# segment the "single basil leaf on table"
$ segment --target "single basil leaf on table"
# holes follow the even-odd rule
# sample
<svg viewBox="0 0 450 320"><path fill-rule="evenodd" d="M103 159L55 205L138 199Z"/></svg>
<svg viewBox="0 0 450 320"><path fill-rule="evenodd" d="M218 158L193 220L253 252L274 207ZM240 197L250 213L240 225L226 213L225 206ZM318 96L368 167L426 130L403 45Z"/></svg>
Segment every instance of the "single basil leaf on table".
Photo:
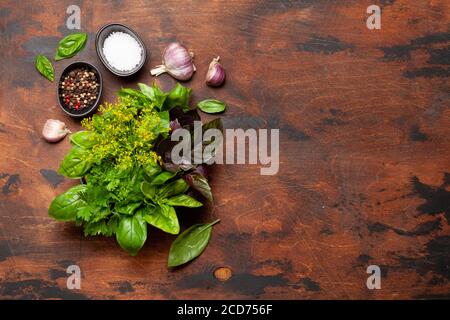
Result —
<svg viewBox="0 0 450 320"><path fill-rule="evenodd" d="M46 56L42 55L37 55L36 58L35 64L36 68L40 73L42 75L50 81L53 82L54 80L54 69L52 64L48 58Z"/></svg>
<svg viewBox="0 0 450 320"><path fill-rule="evenodd" d="M55 59L57 61L63 59L72 57L83 49L87 41L87 33L74 33L65 37L60 41L56 52Z"/></svg>
<svg viewBox="0 0 450 320"><path fill-rule="evenodd" d="M85 149L78 146L73 146L72 148L65 157L62 162L59 169L59 173L66 177L71 178L80 178L84 176L90 169L93 164L89 162L84 158L89 151Z"/></svg>
<svg viewBox="0 0 450 320"><path fill-rule="evenodd" d="M153 226L171 234L178 234L180 229L178 220L175 209L171 206L164 204L160 204L162 205L152 208L146 208L143 212L143 216L146 221Z"/></svg>
<svg viewBox="0 0 450 320"><path fill-rule="evenodd" d="M177 195L185 192L188 190L189 186L187 182L184 179L180 178L166 185L165 185L157 191L158 196L161 198L165 198Z"/></svg>
<svg viewBox="0 0 450 320"><path fill-rule="evenodd" d="M96 143L94 139L95 134L91 131L78 131L70 136L70 142L74 145L76 145L80 147L88 149L93 147Z"/></svg>
<svg viewBox="0 0 450 320"><path fill-rule="evenodd" d="M188 262L196 258L203 252L207 245L211 236L212 226L220 221L220 218L210 223L204 224L196 224L192 226L178 236L172 244L170 249L168 261L168 267L174 267L179 266Z"/></svg>
<svg viewBox="0 0 450 320"><path fill-rule="evenodd" d="M194 208L195 207L201 207L203 204L195 199L189 196L184 194L180 194L180 195L175 196L168 199L165 203L166 204L172 206L181 206Z"/></svg>
<svg viewBox="0 0 450 320"><path fill-rule="evenodd" d="M54 199L50 205L48 212L49 215L57 220L66 221L74 220L76 217L78 208L82 207L86 205L83 199L83 194L86 190L86 185L78 185L71 188L63 194L59 195Z"/></svg>
<svg viewBox="0 0 450 320"><path fill-rule="evenodd" d="M144 244L147 238L147 224L139 214L136 214L132 216L121 216L116 233L116 239L120 246L131 255L135 256Z"/></svg>
<svg viewBox="0 0 450 320"><path fill-rule="evenodd" d="M206 113L216 113L223 112L225 109L225 104L222 102L218 100L214 99L205 99L207 100L200 101L197 105L198 108L202 111Z"/></svg>
<svg viewBox="0 0 450 320"><path fill-rule="evenodd" d="M176 173L165 171L158 175L151 181L151 185L161 185L165 183L166 181L170 179L176 175Z"/></svg>
<svg viewBox="0 0 450 320"><path fill-rule="evenodd" d="M164 110L169 110L177 106L182 107L183 110L189 110L189 106L188 106L190 95L192 90L181 85L181 84L177 83L175 87L170 91L166 99L165 100L163 107Z"/></svg>
<svg viewBox="0 0 450 320"><path fill-rule="evenodd" d="M147 85L142 83L138 83L138 87L140 88L141 93L148 97L159 110L161 110L166 99L169 93L165 93L160 90L155 84L151 87Z"/></svg>

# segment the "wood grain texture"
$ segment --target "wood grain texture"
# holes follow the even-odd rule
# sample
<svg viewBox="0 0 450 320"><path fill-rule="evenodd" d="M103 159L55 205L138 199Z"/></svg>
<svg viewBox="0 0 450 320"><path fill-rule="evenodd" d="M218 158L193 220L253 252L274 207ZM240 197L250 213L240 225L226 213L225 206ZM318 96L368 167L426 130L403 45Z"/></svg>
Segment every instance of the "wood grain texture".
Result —
<svg viewBox="0 0 450 320"><path fill-rule="evenodd" d="M0 299L31 299L65 298L76 299L163 299L184 298L365 299L450 298L450 158L449 59L450 53L449 4L446 0L333 1L24 1L2 0L0 4L1 59L0 130ZM185 267L171 272L165 267L172 236L150 228L148 241L137 257L131 257L120 249L113 239L95 237L83 238L80 228L54 221L46 215L49 202L75 182L57 176L55 171L69 146L68 138L58 144L45 144L40 133L46 118L64 120L73 131L79 129L79 123L65 116L56 104L56 84L43 79L34 69L35 54L52 56L59 39L69 32L65 27L65 8L77 2L82 10L82 30L88 32L89 40L84 51L74 58L55 63L57 78L66 65L76 60L87 60L99 67L104 77L104 102L113 100L115 91L121 87L152 81L148 70L159 63L165 44L175 40L182 42L196 53L197 74L186 84L194 90L192 105L204 98L213 97L225 101L229 107L223 117L226 128L280 128L280 172L273 176L260 176L258 166L224 165L214 167L212 185L216 201L214 206L190 211L181 217L182 226L221 217L221 223L215 226L210 244L202 256ZM130 79L120 79L108 73L95 54L94 34L103 25L112 21L127 24L141 35L148 49L149 58L142 72ZM204 76L210 59L219 55L227 71L227 83L218 90L204 86ZM366 27L366 7L378 3L382 8L382 30L369 31ZM66 266L78 264L82 272L82 290L66 290ZM382 290L368 290L366 269L369 264L381 265ZM223 282L215 278L214 271L220 267L229 267L233 276ZM164 74L156 82L168 90L176 82Z"/></svg>

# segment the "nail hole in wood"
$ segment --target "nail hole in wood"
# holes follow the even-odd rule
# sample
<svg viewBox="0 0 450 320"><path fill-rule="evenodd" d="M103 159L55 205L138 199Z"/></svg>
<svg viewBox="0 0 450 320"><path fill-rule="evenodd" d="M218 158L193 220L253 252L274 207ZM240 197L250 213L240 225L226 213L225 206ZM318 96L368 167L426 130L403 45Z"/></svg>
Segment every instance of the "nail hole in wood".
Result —
<svg viewBox="0 0 450 320"><path fill-rule="evenodd" d="M232 277L232 272L231 268L227 267L220 267L216 269L215 268L214 274L215 278L222 282L226 281Z"/></svg>

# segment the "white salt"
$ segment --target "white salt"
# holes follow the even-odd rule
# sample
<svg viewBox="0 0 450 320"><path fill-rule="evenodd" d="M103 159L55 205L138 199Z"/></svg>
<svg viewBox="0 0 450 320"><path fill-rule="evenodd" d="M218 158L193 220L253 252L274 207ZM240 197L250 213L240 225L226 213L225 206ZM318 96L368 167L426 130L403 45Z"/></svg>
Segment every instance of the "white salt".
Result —
<svg viewBox="0 0 450 320"><path fill-rule="evenodd" d="M128 34L123 32L112 32L105 40L103 46L103 52L106 59L111 66L116 69L120 71L130 71L137 67L141 60L142 54L143 49L139 43L135 38Z"/></svg>

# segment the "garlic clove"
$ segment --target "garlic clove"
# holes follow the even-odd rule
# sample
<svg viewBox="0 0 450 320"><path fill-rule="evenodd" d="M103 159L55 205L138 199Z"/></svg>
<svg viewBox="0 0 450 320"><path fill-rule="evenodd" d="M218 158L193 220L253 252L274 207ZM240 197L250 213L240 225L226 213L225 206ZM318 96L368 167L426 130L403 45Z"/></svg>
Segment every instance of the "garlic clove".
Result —
<svg viewBox="0 0 450 320"><path fill-rule="evenodd" d="M209 66L206 76L206 81L207 85L216 87L222 85L225 79L225 70L219 62L220 58L221 57L217 57L212 60Z"/></svg>
<svg viewBox="0 0 450 320"><path fill-rule="evenodd" d="M52 143L57 142L63 139L70 131L66 126L64 122L58 120L52 119L48 119L45 123L42 132L42 134L45 140Z"/></svg>

